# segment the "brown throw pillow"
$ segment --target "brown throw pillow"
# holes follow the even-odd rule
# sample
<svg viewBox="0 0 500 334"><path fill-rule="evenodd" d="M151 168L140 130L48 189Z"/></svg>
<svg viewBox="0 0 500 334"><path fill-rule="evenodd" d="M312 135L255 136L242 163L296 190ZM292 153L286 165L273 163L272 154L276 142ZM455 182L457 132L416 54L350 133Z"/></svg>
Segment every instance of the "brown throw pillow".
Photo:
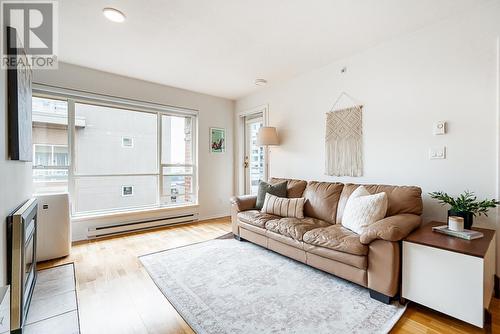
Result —
<svg viewBox="0 0 500 334"><path fill-rule="evenodd" d="M267 193L265 199L263 207L261 212L276 215L283 217L299 218L300 219L304 218L303 210L306 199L304 198L284 198L275 196Z"/></svg>

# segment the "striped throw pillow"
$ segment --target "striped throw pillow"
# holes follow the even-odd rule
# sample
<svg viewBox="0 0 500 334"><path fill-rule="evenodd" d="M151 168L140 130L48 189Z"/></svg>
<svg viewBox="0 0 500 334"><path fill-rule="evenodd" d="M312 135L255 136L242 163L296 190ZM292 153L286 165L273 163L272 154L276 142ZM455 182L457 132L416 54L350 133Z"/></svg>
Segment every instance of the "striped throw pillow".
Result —
<svg viewBox="0 0 500 334"><path fill-rule="evenodd" d="M289 217L302 219L304 216L303 212L306 199L304 198L285 198L279 197L266 193L264 203L261 212L276 215L283 217Z"/></svg>

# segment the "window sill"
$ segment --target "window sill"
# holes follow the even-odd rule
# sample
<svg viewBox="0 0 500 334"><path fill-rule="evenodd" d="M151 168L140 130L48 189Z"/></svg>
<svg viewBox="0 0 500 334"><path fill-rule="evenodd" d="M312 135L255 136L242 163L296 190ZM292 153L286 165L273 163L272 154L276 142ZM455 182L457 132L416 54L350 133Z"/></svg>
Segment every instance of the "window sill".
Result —
<svg viewBox="0 0 500 334"><path fill-rule="evenodd" d="M48 196L55 195L53 196L64 195L68 195L70 194L66 191L62 191L60 192L45 192L33 193L33 195L31 196L36 197Z"/></svg>
<svg viewBox="0 0 500 334"><path fill-rule="evenodd" d="M71 221L74 222L86 221L91 220L107 218L124 217L129 216L146 214L155 213L173 212L186 209L191 209L198 208L200 204L185 204L187 205L182 205L166 207L162 207L145 209L132 210L126 211L114 212L91 214L79 215L71 217Z"/></svg>

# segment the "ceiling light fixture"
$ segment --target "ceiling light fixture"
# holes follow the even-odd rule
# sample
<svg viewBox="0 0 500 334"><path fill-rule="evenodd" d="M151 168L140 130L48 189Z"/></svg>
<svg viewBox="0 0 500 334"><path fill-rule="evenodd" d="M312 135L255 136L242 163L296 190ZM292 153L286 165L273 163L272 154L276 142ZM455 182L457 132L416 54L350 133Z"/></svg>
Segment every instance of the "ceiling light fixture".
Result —
<svg viewBox="0 0 500 334"><path fill-rule="evenodd" d="M267 80L263 79L256 79L255 81L255 85L259 86L263 86L267 84Z"/></svg>
<svg viewBox="0 0 500 334"><path fill-rule="evenodd" d="M126 17L124 13L114 8L113 8L108 7L103 9L103 15L109 20L113 22L121 23L125 21Z"/></svg>

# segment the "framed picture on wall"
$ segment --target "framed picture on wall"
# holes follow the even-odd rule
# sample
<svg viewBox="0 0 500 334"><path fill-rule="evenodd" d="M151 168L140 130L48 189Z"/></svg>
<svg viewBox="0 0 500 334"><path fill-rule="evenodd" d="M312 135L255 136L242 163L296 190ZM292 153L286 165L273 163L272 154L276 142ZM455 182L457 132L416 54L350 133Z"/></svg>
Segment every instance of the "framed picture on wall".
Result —
<svg viewBox="0 0 500 334"><path fill-rule="evenodd" d="M210 129L210 152L213 153L224 153L226 150L226 130L223 128L217 128L213 127L211 128Z"/></svg>
<svg viewBox="0 0 500 334"><path fill-rule="evenodd" d="M24 48L20 47L21 42L15 28L7 27L7 52L9 59L13 59L14 65L8 68L7 72L8 90L8 103L9 155L11 160L28 161L32 161L32 71Z"/></svg>

